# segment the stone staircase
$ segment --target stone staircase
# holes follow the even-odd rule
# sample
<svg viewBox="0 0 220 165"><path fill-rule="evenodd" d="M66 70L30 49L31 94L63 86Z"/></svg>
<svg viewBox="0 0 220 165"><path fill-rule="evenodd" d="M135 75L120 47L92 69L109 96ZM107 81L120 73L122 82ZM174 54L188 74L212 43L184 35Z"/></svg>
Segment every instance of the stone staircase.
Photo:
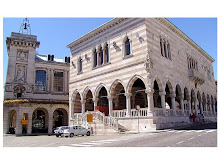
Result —
<svg viewBox="0 0 220 165"><path fill-rule="evenodd" d="M80 125L91 128L94 134L117 134L121 132L129 131L127 128L120 124L119 124L117 119L113 117L109 116L105 116L104 113L103 113L99 111L88 111L83 114L78 114L73 118L75 118L73 124L74 125ZM87 114L92 114L93 116L93 122L91 123L87 123Z"/></svg>

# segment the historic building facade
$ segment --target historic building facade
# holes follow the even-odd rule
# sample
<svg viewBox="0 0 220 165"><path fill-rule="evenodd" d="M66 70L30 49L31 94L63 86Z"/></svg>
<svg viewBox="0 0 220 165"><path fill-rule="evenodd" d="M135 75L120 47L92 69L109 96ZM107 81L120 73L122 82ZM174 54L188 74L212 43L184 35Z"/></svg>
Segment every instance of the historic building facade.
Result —
<svg viewBox="0 0 220 165"><path fill-rule="evenodd" d="M165 128L190 123L189 115L193 113L197 114L200 113L204 115L206 120L216 121L217 103L217 95L212 64L214 59L169 21L163 18L115 18L78 39L67 46L71 52L70 68L69 87L69 124L83 124L87 113L93 113L95 122L102 123L106 126L110 126L117 131L122 128L126 130L137 130L137 118L140 123L139 127L140 131L148 131L156 129Z"/></svg>
<svg viewBox="0 0 220 165"><path fill-rule="evenodd" d="M52 133L54 128L61 125L68 125L68 115L69 107L68 103L69 85L69 64L70 58L60 59L55 58L54 55L39 55L36 51L40 44L36 36L30 34L16 33L11 33L11 36L6 39L8 54L8 65L4 96L3 127L4 133L27 134Z"/></svg>

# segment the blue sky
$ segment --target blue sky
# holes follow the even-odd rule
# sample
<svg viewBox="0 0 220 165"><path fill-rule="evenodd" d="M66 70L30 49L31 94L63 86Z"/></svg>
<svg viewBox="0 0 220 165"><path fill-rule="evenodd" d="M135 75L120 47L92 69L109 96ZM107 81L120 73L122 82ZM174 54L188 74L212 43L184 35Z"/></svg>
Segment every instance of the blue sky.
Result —
<svg viewBox="0 0 220 165"><path fill-rule="evenodd" d="M69 56L70 52L66 46L73 41L97 27L108 21L113 18L28 18L31 25L31 34L37 35L40 46L37 50L40 54L54 54L56 58L64 58L65 56ZM213 58L216 60L213 64L215 80L217 77L217 18L167 18L189 37L195 42ZM7 70L8 57L6 43L6 37L10 37L11 32L19 32L20 26L23 21L23 18L3 18L3 86L5 82Z"/></svg>

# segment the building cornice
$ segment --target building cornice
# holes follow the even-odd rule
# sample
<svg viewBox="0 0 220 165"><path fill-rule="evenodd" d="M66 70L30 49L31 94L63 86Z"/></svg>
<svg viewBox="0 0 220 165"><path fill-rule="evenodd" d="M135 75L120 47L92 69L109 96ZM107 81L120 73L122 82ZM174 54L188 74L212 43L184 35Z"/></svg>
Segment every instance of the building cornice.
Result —
<svg viewBox="0 0 220 165"><path fill-rule="evenodd" d="M169 29L183 39L192 46L199 52L208 59L212 62L216 61L207 53L199 46L191 39L177 27L175 25L165 18L154 18Z"/></svg>
<svg viewBox="0 0 220 165"><path fill-rule="evenodd" d="M89 32L83 36L77 39L68 45L66 46L69 48L71 48L95 36L102 32L103 32L112 27L118 24L128 18L115 18L111 20L100 26L93 30Z"/></svg>

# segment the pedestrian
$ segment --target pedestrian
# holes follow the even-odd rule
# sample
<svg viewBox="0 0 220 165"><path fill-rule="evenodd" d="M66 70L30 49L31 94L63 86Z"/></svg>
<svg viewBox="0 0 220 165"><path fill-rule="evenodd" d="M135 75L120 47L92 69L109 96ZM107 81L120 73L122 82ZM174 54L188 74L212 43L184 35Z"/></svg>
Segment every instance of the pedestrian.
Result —
<svg viewBox="0 0 220 165"><path fill-rule="evenodd" d="M192 123L192 114L189 115L190 123Z"/></svg>
<svg viewBox="0 0 220 165"><path fill-rule="evenodd" d="M201 121L203 125L205 123L204 119L204 115L202 113L201 116Z"/></svg>
<svg viewBox="0 0 220 165"><path fill-rule="evenodd" d="M195 124L196 114L195 116L194 112L192 116L193 124L194 126Z"/></svg>
<svg viewBox="0 0 220 165"><path fill-rule="evenodd" d="M197 117L200 124L201 124L201 115L202 114L198 113Z"/></svg>

